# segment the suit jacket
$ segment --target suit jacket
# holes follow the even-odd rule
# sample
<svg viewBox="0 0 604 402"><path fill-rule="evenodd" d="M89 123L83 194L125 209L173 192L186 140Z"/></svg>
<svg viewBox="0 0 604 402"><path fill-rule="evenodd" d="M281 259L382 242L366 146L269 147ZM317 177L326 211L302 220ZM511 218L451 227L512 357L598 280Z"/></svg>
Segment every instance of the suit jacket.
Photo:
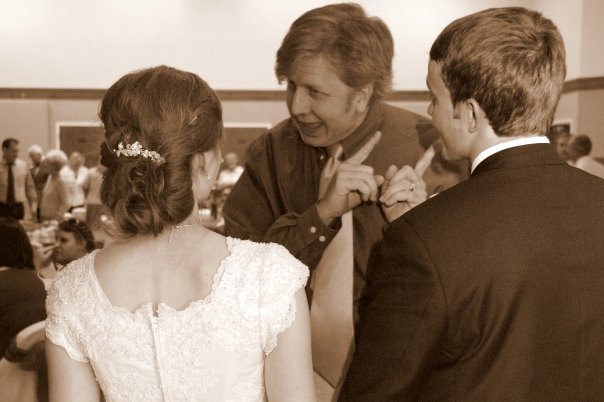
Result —
<svg viewBox="0 0 604 402"><path fill-rule="evenodd" d="M428 200L392 223L370 260L366 298L363 302L357 348L341 396L340 401L442 401L535 401L604 400L604 180L566 165L549 144L534 144L504 150L491 156L478 165L470 179Z"/></svg>

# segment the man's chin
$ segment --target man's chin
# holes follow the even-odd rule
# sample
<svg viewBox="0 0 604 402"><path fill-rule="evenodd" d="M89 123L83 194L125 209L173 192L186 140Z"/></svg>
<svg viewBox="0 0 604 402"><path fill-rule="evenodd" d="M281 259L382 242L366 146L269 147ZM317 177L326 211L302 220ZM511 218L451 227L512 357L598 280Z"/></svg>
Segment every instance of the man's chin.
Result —
<svg viewBox="0 0 604 402"><path fill-rule="evenodd" d="M312 137L301 135L302 141L306 144L313 147L324 147L327 145L324 145L324 140L320 138Z"/></svg>

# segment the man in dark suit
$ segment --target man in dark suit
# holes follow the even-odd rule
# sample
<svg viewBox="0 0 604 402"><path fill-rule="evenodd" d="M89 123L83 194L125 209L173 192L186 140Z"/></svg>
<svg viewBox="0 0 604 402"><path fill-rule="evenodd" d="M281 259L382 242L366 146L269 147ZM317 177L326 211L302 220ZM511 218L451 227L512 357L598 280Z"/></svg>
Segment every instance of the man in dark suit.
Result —
<svg viewBox="0 0 604 402"><path fill-rule="evenodd" d="M567 165L545 138L565 80L565 53L561 35L553 23L538 13L521 8L488 9L459 19L445 28L431 48L427 79L432 98L428 111L443 140L444 153L449 159L468 158L473 165L470 179L432 198L393 221L370 259L366 300L362 305L357 347L341 394L340 401L505 401L604 400L604 181Z"/></svg>
<svg viewBox="0 0 604 402"><path fill-rule="evenodd" d="M49 175L48 171L44 167L43 161L45 157L44 152L41 146L34 144L29 148L28 153L31 161L31 165L30 171L33 178L37 196L38 204L38 208L42 201L43 190L48 179ZM36 219L39 219L39 208L35 213Z"/></svg>

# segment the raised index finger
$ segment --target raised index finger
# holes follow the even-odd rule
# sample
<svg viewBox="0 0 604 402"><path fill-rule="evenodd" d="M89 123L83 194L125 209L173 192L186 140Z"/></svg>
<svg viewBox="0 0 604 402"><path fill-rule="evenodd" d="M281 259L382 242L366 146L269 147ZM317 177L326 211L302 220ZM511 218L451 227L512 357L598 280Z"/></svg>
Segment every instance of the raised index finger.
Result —
<svg viewBox="0 0 604 402"><path fill-rule="evenodd" d="M367 143L362 146L356 153L345 161L347 163L361 165L364 161L369 155L375 146L380 140L381 136L381 132L377 131L370 139Z"/></svg>
<svg viewBox="0 0 604 402"><path fill-rule="evenodd" d="M435 151L434 146L430 146L425 152L422 156L417 162L415 166L415 169L418 175L421 177L425 172L430 165L435 155Z"/></svg>

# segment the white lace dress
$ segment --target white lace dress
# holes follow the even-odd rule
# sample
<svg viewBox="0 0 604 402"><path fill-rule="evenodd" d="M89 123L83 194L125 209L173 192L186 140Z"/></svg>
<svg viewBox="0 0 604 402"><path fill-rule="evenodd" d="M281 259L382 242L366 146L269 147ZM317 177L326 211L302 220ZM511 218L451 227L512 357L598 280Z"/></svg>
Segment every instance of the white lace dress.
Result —
<svg viewBox="0 0 604 402"><path fill-rule="evenodd" d="M111 304L101 289L93 269L96 251L69 265L57 275L48 295L46 333L51 342L64 348L72 359L90 363L107 401L266 401L264 386L264 358L276 347L278 335L291 325L296 313L295 292L304 286L308 277L308 268L292 256L280 245L259 243L227 238L229 254L222 262L215 275L210 295L201 300L193 302L182 311L160 303L155 316L151 304L143 305L133 313Z"/></svg>

